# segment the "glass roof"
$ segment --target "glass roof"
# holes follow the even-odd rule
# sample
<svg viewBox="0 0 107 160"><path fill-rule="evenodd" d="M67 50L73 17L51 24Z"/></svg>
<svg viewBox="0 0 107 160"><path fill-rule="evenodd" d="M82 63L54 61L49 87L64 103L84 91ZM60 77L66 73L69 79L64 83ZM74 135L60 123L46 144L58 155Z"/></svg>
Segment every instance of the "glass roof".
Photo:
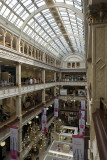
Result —
<svg viewBox="0 0 107 160"><path fill-rule="evenodd" d="M34 13L39 9L41 8L40 12L36 13L38 14L33 14L33 15L24 27L23 32L40 44L46 49L50 52L52 52L54 55L59 56L59 55L63 56L68 53L72 53L72 51L67 41L61 31L60 25L56 22L54 17L50 9L45 2L45 0L0 0L0 14L16 26L16 27L21 28L25 22L28 17L33 13ZM60 7L56 7L58 13L56 14L59 16L66 31L66 33L72 45L74 52L84 54L84 35L83 22L79 14L76 13L70 9L66 7L64 7L64 4L73 6L77 10L82 13L83 11L82 6L83 8L82 0L54 0L52 1L56 4L63 4L63 7L59 6ZM43 9L42 8L43 6L47 6Z"/></svg>

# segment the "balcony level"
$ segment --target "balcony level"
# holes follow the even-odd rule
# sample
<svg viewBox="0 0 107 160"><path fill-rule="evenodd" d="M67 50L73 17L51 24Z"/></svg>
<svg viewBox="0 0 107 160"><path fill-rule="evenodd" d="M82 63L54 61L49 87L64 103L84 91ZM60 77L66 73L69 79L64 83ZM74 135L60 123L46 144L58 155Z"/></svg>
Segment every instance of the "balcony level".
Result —
<svg viewBox="0 0 107 160"><path fill-rule="evenodd" d="M54 82L43 84L44 83L40 84L24 85L22 85L21 90L21 94L23 94L35 91L41 90L45 88L50 88L56 86L61 86L59 85L64 86L86 86L87 84L87 82L85 81L74 81L76 82L69 81L65 81L63 82ZM0 99L8 98L10 97L19 95L19 90L18 86L7 86L5 87L1 87L0 90Z"/></svg>
<svg viewBox="0 0 107 160"><path fill-rule="evenodd" d="M0 126L0 142L6 139L10 136L10 126L12 125L19 126L19 120L16 115L15 112L8 121L2 122L2 124ZM26 124L37 116L41 114L42 112L42 110L43 104L41 103L37 105L28 109L22 111L22 126L26 125ZM51 123L52 123L54 116L52 111L52 114L47 115L47 120L48 124L47 122L47 126L48 128ZM48 107L54 103L54 99L53 99L48 102L46 102L46 106Z"/></svg>

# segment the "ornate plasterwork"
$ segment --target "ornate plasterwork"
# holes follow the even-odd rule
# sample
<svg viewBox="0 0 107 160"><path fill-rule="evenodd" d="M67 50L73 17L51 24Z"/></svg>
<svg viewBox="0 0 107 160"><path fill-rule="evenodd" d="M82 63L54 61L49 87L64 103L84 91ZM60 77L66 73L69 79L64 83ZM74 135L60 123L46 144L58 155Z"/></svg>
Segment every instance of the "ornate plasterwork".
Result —
<svg viewBox="0 0 107 160"><path fill-rule="evenodd" d="M102 23L107 22L107 3L99 3L101 4L91 5L88 7L88 12L86 16L87 17L87 21L89 24L98 23Z"/></svg>
<svg viewBox="0 0 107 160"><path fill-rule="evenodd" d="M69 62L67 61L74 61L72 62L77 61L84 61L84 56L77 53L78 54L74 53L76 54L66 54L68 55L64 56L63 61Z"/></svg>
<svg viewBox="0 0 107 160"><path fill-rule="evenodd" d="M104 60L100 59L96 62L96 69L100 69L100 70L104 68L106 65L103 61Z"/></svg>

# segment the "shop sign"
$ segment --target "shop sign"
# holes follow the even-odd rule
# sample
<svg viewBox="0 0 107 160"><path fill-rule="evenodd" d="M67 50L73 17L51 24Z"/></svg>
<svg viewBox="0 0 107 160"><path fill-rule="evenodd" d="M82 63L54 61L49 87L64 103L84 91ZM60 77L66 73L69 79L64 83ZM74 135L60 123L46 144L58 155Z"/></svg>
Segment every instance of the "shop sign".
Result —
<svg viewBox="0 0 107 160"><path fill-rule="evenodd" d="M60 99L56 98L54 100L54 116L57 117L58 117L58 112L59 104L59 100Z"/></svg>
<svg viewBox="0 0 107 160"><path fill-rule="evenodd" d="M85 113L86 111L82 109L80 109L79 112L79 135L84 135L85 131Z"/></svg>
<svg viewBox="0 0 107 160"><path fill-rule="evenodd" d="M73 155L73 160L84 160L84 136L78 135L72 135L72 141Z"/></svg>
<svg viewBox="0 0 107 160"><path fill-rule="evenodd" d="M17 160L18 158L18 127L16 126L11 126L10 129L10 148L11 160Z"/></svg>
<svg viewBox="0 0 107 160"><path fill-rule="evenodd" d="M46 124L47 120L46 111L46 107L44 106L42 110L42 133L45 134L46 134Z"/></svg>
<svg viewBox="0 0 107 160"><path fill-rule="evenodd" d="M86 100L85 99L81 99L81 109L86 109Z"/></svg>

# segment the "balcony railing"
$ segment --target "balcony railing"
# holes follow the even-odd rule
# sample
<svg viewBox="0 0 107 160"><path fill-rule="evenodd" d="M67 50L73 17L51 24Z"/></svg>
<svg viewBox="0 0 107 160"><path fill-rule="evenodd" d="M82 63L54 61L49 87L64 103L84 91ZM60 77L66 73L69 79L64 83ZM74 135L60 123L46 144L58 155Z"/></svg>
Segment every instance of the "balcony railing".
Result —
<svg viewBox="0 0 107 160"><path fill-rule="evenodd" d="M16 127L19 123L19 120L16 116L15 114L13 117L6 121L5 122L0 128L0 141L2 141L9 137L10 135L10 126L12 125L16 125ZM32 108L31 108L28 110L22 113L22 119L23 117L22 124L23 125L25 125L28 121L32 120L35 116L41 113L42 111L43 104L41 104L43 103L39 104L36 106ZM46 106L48 106L54 102L54 99L49 100L51 101L47 101ZM51 119L53 115L50 115L50 117Z"/></svg>
<svg viewBox="0 0 107 160"><path fill-rule="evenodd" d="M5 123L4 126L3 125L0 129L0 141L2 141L9 137L10 135L10 126L13 125L18 125L19 121L18 117L17 119L16 116L13 117L15 118L11 118L13 119L8 121L10 122Z"/></svg>
<svg viewBox="0 0 107 160"><path fill-rule="evenodd" d="M93 118L95 130L97 142L99 154L101 160L107 160L107 115L104 113L106 113L107 105L104 101L105 100L101 98L100 103L100 109L97 109L95 113L93 113Z"/></svg>
<svg viewBox="0 0 107 160"><path fill-rule="evenodd" d="M19 93L18 87L16 86L10 86L6 87L2 87L0 90L0 99L8 98L13 96L17 96Z"/></svg>
<svg viewBox="0 0 107 160"><path fill-rule="evenodd" d="M42 84L44 83L39 84L23 85L21 87L21 94L23 94L36 91L41 90L45 88L49 88L59 85L57 86L61 85L71 86L70 85L74 86L72 85L76 86L74 85L79 86L85 86L87 85L86 81L74 81L76 82L72 81L64 81L62 82L54 82L48 83ZM19 95L19 90L18 86L4 86L6 87L1 87L0 92L0 99L8 98L10 97Z"/></svg>

